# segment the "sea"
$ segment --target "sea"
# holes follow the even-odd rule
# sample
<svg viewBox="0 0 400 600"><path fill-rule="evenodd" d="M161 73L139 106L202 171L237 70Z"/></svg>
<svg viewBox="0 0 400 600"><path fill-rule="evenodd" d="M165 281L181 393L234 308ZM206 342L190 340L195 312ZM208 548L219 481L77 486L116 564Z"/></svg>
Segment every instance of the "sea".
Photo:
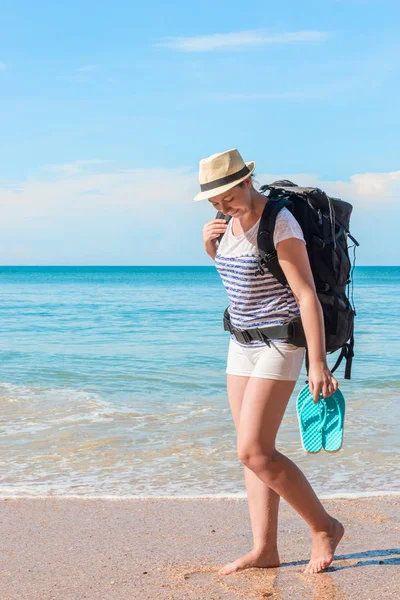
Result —
<svg viewBox="0 0 400 600"><path fill-rule="evenodd" d="M0 497L50 496L124 498L245 497L244 467L237 457L236 435L227 397L225 368L229 334L223 330L222 317L228 298L215 267L0 267ZM351 292L355 309L355 350L351 380L344 380L344 362L335 373L346 401L343 447L338 453L306 454L302 447L295 407L296 396L307 380L304 364L278 433L277 448L297 464L321 497L352 497L400 493L399 463L400 391L400 267L354 267ZM332 368L339 353L328 355L328 365Z"/></svg>

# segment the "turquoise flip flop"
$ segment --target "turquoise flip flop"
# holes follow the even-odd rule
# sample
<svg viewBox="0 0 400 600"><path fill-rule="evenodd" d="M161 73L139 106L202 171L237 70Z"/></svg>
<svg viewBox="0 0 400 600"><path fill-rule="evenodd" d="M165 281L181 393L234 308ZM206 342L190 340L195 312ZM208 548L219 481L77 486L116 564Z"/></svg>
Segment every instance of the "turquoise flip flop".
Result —
<svg viewBox="0 0 400 600"><path fill-rule="evenodd" d="M324 403L326 407L326 411L323 425L322 436L322 444L325 450L329 452L335 452L339 451L343 443L344 418L345 416L345 400L341 391L338 389L330 396L324 399Z"/></svg>
<svg viewBox="0 0 400 600"><path fill-rule="evenodd" d="M304 450L309 453L318 453L322 448L322 431L326 416L326 406L324 402L321 402L322 396L318 402L314 404L314 399L307 383L298 394L296 406L302 445Z"/></svg>

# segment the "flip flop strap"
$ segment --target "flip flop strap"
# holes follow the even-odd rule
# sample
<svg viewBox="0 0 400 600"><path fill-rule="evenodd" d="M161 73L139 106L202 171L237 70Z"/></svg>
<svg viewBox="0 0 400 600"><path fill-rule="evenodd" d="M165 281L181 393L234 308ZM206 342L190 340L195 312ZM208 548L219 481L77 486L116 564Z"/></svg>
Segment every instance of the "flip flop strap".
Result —
<svg viewBox="0 0 400 600"><path fill-rule="evenodd" d="M343 414L340 408L339 404L336 398L332 398L335 400L337 408L337 410L339 417L339 429L342 429L343 421Z"/></svg>
<svg viewBox="0 0 400 600"><path fill-rule="evenodd" d="M336 398L334 396L333 399L335 401L339 418L339 430L342 429L343 421L343 415L341 410L340 409L339 404ZM325 413L321 427L322 428L325 424L327 416L328 410L326 404L325 399L321 398L325 408Z"/></svg>
<svg viewBox="0 0 400 600"><path fill-rule="evenodd" d="M325 424L327 416L328 411L327 410L327 406L325 400L322 398L320 398L320 416L324 410L324 415L322 419L321 426L320 424L319 430L322 430Z"/></svg>
<svg viewBox="0 0 400 600"><path fill-rule="evenodd" d="M327 415L327 409L326 404L323 398L321 396L318 402L320 411L320 416L322 419L321 426L320 424L319 430L323 430L322 429L325 424ZM307 403L307 399L306 401L304 401L300 411L300 416L299 414L300 421L304 427L304 424L302 420L302 417L303 411ZM324 416L322 417L322 413L324 410Z"/></svg>

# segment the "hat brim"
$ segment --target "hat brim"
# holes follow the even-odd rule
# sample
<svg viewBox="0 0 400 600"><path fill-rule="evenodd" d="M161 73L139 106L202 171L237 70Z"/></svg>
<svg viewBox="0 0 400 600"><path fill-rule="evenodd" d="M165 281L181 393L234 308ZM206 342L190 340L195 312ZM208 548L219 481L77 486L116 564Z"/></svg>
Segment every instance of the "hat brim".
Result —
<svg viewBox="0 0 400 600"><path fill-rule="evenodd" d="M213 197L223 193L229 190L239 184L250 176L254 171L256 166L254 161L250 161L245 163L249 169L249 173L243 177L239 179L224 186L220 186L205 192L200 192L194 197L194 201L206 200Z"/></svg>

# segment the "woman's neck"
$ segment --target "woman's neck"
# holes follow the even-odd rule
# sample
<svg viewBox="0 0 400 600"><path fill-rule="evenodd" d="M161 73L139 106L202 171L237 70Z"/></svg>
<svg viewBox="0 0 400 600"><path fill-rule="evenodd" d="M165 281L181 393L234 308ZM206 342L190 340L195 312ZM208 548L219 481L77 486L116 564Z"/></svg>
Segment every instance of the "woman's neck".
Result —
<svg viewBox="0 0 400 600"><path fill-rule="evenodd" d="M249 212L244 215L238 219L243 229L248 229L248 226L252 226L258 221L261 216L265 206L267 199L267 197L262 194L258 192L253 188L251 192Z"/></svg>

